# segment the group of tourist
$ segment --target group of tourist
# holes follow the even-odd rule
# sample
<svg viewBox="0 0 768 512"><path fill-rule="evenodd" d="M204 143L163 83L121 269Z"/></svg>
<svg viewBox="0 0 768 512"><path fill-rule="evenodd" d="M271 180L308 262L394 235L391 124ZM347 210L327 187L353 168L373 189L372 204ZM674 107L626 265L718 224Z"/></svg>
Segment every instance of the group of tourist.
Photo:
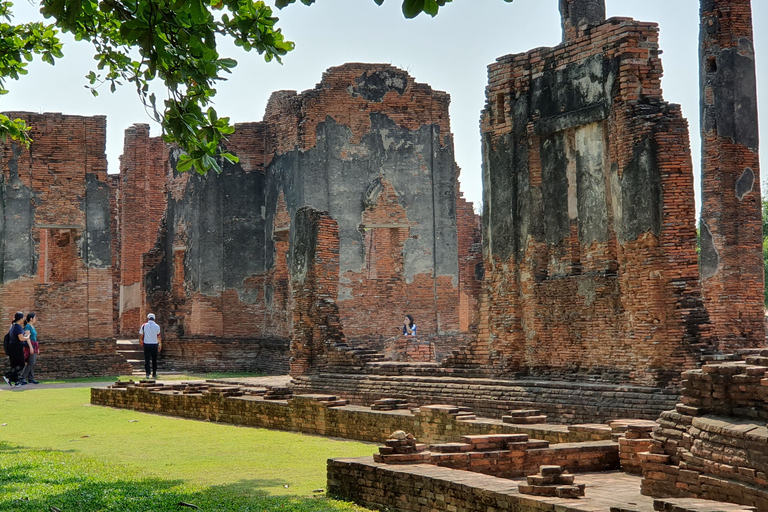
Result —
<svg viewBox="0 0 768 512"><path fill-rule="evenodd" d="M10 370L3 375L5 383L13 387L39 383L35 378L34 371L37 358L39 354L39 347L35 326L37 319L35 312L30 312L25 316L23 312L16 312L8 333L4 339L4 349L10 361Z"/></svg>

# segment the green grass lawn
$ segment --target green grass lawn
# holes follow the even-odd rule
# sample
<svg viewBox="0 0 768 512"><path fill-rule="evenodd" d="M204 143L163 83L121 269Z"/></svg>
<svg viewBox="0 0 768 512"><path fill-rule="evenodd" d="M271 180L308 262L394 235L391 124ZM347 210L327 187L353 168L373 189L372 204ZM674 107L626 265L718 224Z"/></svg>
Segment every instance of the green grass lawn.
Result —
<svg viewBox="0 0 768 512"><path fill-rule="evenodd" d="M375 446L364 443L167 417L89 405L89 388L38 389L0 393L0 510L36 511L55 506L62 511L128 511L195 510L175 505L181 500L211 511L250 510L363 510L343 503L312 497L314 489L325 489L325 467L327 458L369 455L375 451Z"/></svg>

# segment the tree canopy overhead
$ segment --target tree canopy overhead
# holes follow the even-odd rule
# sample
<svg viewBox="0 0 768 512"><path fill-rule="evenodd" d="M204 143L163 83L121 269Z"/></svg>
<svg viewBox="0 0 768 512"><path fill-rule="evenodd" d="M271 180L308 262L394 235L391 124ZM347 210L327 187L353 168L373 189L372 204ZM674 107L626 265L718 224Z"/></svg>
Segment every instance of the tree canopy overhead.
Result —
<svg viewBox="0 0 768 512"><path fill-rule="evenodd" d="M216 93L216 84L236 67L237 60L219 55L216 41L227 37L246 51L256 51L268 61L277 60L294 48L294 44L284 38L270 7L262 1L236 0L42 0L40 11L50 23L13 23L12 2L0 0L0 94L6 94L5 80L16 79L27 73L26 64L37 56L51 65L63 55L60 31L72 33L76 40L92 42L97 69L87 74L88 86L96 96L100 86L107 85L111 91L126 83L133 85L151 116L162 125L164 141L179 145L185 152L180 159L177 169L181 171L193 169L202 174L212 169L219 173L221 158L236 162L236 156L221 152L221 143L234 129L227 117L220 117L210 102ZM0 139L4 141L9 137L28 145L31 141L26 124L21 119L11 120L0 113ZM403 0L402 7L405 17L412 18L423 12L432 16L452 0ZM150 83L161 82L167 93L161 103L150 90ZM296 0L275 0L275 5L281 9ZM299 0L307 6L317 0ZM372 0L380 6L385 0Z"/></svg>

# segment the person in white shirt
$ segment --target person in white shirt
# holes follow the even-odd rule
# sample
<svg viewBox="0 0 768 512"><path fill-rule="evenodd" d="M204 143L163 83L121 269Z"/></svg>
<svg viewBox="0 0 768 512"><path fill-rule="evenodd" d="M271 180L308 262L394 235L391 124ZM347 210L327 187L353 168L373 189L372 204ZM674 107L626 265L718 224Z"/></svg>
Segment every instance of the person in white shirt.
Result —
<svg viewBox="0 0 768 512"><path fill-rule="evenodd" d="M139 334L139 338L144 350L146 378L150 378L150 361L151 363L151 377L157 378L157 358L162 349L162 345L159 325L155 321L155 316L152 312L147 315L147 322L140 327Z"/></svg>

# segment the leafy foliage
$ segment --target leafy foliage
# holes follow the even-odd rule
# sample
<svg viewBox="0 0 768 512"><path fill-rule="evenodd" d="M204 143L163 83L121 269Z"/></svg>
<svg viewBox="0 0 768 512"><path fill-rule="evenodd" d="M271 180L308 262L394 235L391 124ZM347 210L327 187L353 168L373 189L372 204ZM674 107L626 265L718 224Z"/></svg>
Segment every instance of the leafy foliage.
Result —
<svg viewBox="0 0 768 512"><path fill-rule="evenodd" d="M89 41L94 45L98 71L88 74L92 92L98 95L97 88L106 83L112 92L125 81L134 85L143 103L163 126L165 141L179 144L185 151L177 168L182 171L194 168L203 174L210 169L220 172L219 156L232 162L237 160L234 155L219 152L220 144L234 129L226 117L219 118L215 110L208 106L216 92L215 85L238 64L234 59L223 57L217 52L217 37L230 38L246 51L255 50L268 61L278 60L295 46L275 26L277 18L273 17L271 8L261 1L231 0L77 0L43 0L41 11L46 18L54 18L56 26L75 35L75 39ZM168 93L161 113L155 95L148 89L155 78L161 80Z"/></svg>
<svg viewBox="0 0 768 512"><path fill-rule="evenodd" d="M32 60L35 55L39 55L43 61L53 65L56 59L62 56L62 46L57 36L58 32L54 26L36 22L15 25L11 24L13 3L9 1L0 1L0 95L7 94L6 82L7 78L16 79L27 74L27 63ZM4 115L0 114L0 139L3 143L9 138L20 141L28 146L32 141L28 134L29 130L24 121L20 119L11 119Z"/></svg>
<svg viewBox="0 0 768 512"><path fill-rule="evenodd" d="M47 25L42 23L12 24L11 2L0 0L0 16L5 22L0 27L0 94L4 93L3 81L8 78L16 79L26 72L26 63L36 54L50 64L63 55L57 29L72 33L76 40L90 41L95 49L96 70L87 75L93 95L97 95L99 87L106 84L113 93L117 86L127 83L134 85L142 102L154 118L163 125L165 141L178 144L187 153L179 159L179 170L195 169L204 175L210 168L220 173L220 158L235 162L236 156L220 152L221 142L235 130L227 117L220 117L209 104L216 93L215 85L238 64L236 60L221 56L217 50L217 38L229 38L246 51L254 50L268 61L278 60L294 47L276 27L277 19L264 1L236 0L42 0L40 12L54 23ZM26 126L17 120L0 118L0 135L29 143ZM168 91L161 108L149 85L156 80L160 80Z"/></svg>
<svg viewBox="0 0 768 512"><path fill-rule="evenodd" d="M440 7L444 6L453 0L403 0L402 7L402 12L406 18L414 18L423 12L433 17L437 15ZM295 3L296 0L276 0L275 4L278 8L282 8L290 4ZM310 5L316 2L316 0L299 0L306 5ZM384 0L372 0L379 6L383 4ZM510 3L514 0L503 0Z"/></svg>

